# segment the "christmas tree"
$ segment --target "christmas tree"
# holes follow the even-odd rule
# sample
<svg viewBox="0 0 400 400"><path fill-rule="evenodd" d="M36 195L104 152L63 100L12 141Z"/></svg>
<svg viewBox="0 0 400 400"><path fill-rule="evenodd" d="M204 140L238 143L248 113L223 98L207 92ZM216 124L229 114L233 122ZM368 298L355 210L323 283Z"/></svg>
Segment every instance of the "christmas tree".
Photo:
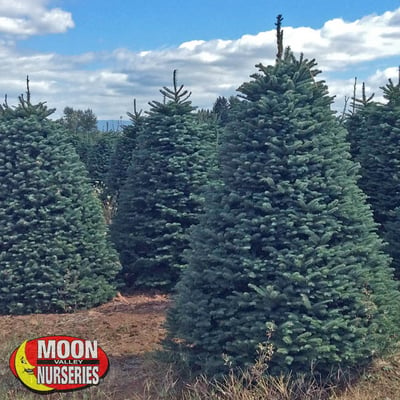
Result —
<svg viewBox="0 0 400 400"><path fill-rule="evenodd" d="M392 265L395 270L396 278L400 277L400 211L399 207L400 199L399 177L400 173L400 80L396 86L391 79L383 89L386 105L370 101L372 97L366 100L364 85L362 99L358 100L360 106L346 119L346 124L349 134L349 140L351 144L351 152L355 160L361 164L361 178L358 184L367 195L373 210L375 220L378 224L380 236L388 243L387 250L393 259Z"/></svg>
<svg viewBox="0 0 400 400"><path fill-rule="evenodd" d="M358 167L351 159L345 133L330 108L332 101L323 82L316 80L317 73L315 60L296 59L289 48L283 53L280 41L276 64L271 66L257 65L259 72L239 88L242 99L231 110L231 119L220 138L218 158L220 180L209 189L206 212L193 230L187 268L184 272L167 319L168 336L164 344L166 352L175 360L196 373L218 374L227 372L229 368L245 368L254 363L258 348L268 342L274 346L269 371L274 374L286 373L325 374L338 369L363 365L385 350L398 326L399 293L380 240L365 196L357 185ZM281 33L278 19L278 40Z"/></svg>
<svg viewBox="0 0 400 400"><path fill-rule="evenodd" d="M110 166L113 153L116 146L117 138L111 133L107 132L105 133L100 133L97 138L96 142L87 147L87 159L84 161L88 171L90 180L94 186L104 191L107 179L110 171Z"/></svg>
<svg viewBox="0 0 400 400"><path fill-rule="evenodd" d="M190 93L181 86L177 85L175 70L173 90L166 87L160 91L164 95L165 102L154 101L150 103L151 108L146 118L145 125L139 132L135 149L132 155L132 162L128 170L126 182L122 189L117 212L111 227L112 238L120 255L121 263L123 267L121 275L127 288L153 288L165 290L171 290L176 283L185 264L182 255L188 244L188 229L198 221L198 215L202 209L202 187L207 181L207 167L211 162L210 148L212 144L207 126L199 121L193 113L194 108L189 99Z"/></svg>
<svg viewBox="0 0 400 400"><path fill-rule="evenodd" d="M63 312L98 305L110 299L115 294L114 279L120 267L115 252L108 242L101 206L87 177L87 172L60 125L46 118L53 112L42 103L35 105L31 104L28 90L28 100L21 97L19 105L13 109L6 104L0 108L0 214L2 222L0 229L0 314L20 314L44 312Z"/></svg>
<svg viewBox="0 0 400 400"><path fill-rule="evenodd" d="M131 120L131 125L127 125L123 127L122 135L117 142L113 153L111 157L109 169L106 180L107 194L113 198L116 203L118 203L118 198L121 190L127 178L127 171L131 162L133 151L135 148L138 134L143 124L144 118L141 111L137 111L136 106L136 99L134 102L134 113L127 113Z"/></svg>

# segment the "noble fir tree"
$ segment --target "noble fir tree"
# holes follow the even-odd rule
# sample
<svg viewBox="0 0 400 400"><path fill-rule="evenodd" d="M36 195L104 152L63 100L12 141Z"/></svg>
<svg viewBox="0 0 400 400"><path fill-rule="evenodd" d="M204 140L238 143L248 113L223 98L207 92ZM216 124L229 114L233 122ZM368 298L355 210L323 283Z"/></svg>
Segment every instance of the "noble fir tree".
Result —
<svg viewBox="0 0 400 400"><path fill-rule="evenodd" d="M361 164L361 178L358 184L366 194L373 210L375 220L378 224L381 237L388 243L387 250L393 259L392 265L395 270L396 278L400 277L400 190L399 186L400 166L400 80L396 86L391 79L382 89L387 102L383 104L370 101L371 97L366 101L364 85L362 99L358 100L359 106L347 119L346 124L349 134L349 140L351 144L351 152L355 160Z"/></svg>
<svg viewBox="0 0 400 400"><path fill-rule="evenodd" d="M117 212L111 224L111 236L119 253L122 266L121 276L127 288L154 288L168 291L174 287L185 264L182 255L188 244L188 230L197 220L202 208L203 199L201 190L207 179L207 168L212 161L212 151L215 147L211 140L207 125L198 120L193 112L194 108L189 99L190 93L176 83L176 71L174 71L173 90L166 87L160 91L164 97L164 102L153 101L144 125L137 137L136 147L132 155L132 161L127 173L127 179L121 191Z"/></svg>
<svg viewBox="0 0 400 400"><path fill-rule="evenodd" d="M188 265L176 290L174 301L167 318L168 334L163 346L169 355L195 373L219 374L227 372L229 368L245 368L253 364L259 347L269 342L274 348L268 371L273 374L287 373L326 374L339 368L345 369L364 364L385 350L398 326L399 293L373 219L366 197L357 185L358 167L351 159L345 132L330 109L332 101L323 82L316 80L317 73L315 60L297 59L288 48L283 54L280 50L274 66L257 65L259 72L239 88L242 99L231 108L231 119L220 138L218 151L219 181L209 190L206 211L193 231L187 256Z"/></svg>
<svg viewBox="0 0 400 400"><path fill-rule="evenodd" d="M117 138L112 132L99 132L94 143L93 143L87 147L87 156L84 162L88 171L90 179L93 185L100 189L104 190L109 173L111 160L116 146Z"/></svg>
<svg viewBox="0 0 400 400"><path fill-rule="evenodd" d="M367 98L366 92L365 83L362 84L362 94L361 98L357 98L357 79L355 77L352 101L351 105L348 111L346 113L346 106L341 118L341 119L348 131L348 139L350 143L350 151L353 157L358 161L360 150L360 141L363 134L363 129L359 129L366 124L365 123L364 115L366 110L376 104L372 101L376 93L373 93Z"/></svg>
<svg viewBox="0 0 400 400"><path fill-rule="evenodd" d="M212 113L216 115L218 123L221 125L225 125L229 119L229 102L225 97L221 96L219 96L216 100L213 106Z"/></svg>
<svg viewBox="0 0 400 400"><path fill-rule="evenodd" d="M114 279L120 267L117 256L108 241L100 203L94 194L84 167L61 126L47 117L53 112L42 103L31 105L29 91L27 101L21 96L19 106L12 108L5 104L0 109L0 216L2 223L0 227L0 314L16 314L62 312L98 305L110 299L115 294Z"/></svg>
<svg viewBox="0 0 400 400"><path fill-rule="evenodd" d="M134 109L133 113L127 113L132 123L123 127L122 135L117 142L113 153L111 157L109 169L106 180L107 194L113 198L116 203L118 203L118 198L121 190L127 178L127 171L131 162L133 151L135 148L138 134L142 127L145 118L142 115L142 110L138 111L136 107L136 100L134 100Z"/></svg>

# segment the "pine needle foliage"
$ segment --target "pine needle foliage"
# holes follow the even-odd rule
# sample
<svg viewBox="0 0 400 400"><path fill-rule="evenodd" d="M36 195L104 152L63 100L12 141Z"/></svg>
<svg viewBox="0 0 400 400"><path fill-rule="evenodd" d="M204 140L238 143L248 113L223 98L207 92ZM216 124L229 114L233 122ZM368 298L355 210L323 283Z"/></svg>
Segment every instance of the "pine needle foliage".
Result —
<svg viewBox="0 0 400 400"><path fill-rule="evenodd" d="M164 102L152 101L144 125L138 134L136 147L132 155L132 161L127 173L126 184L122 187L117 213L111 226L112 237L118 251L123 268L121 276L127 289L147 288L168 291L174 287L185 264L182 254L188 245L188 229L196 223L203 206L202 188L207 181L208 167L212 161L212 141L210 137L214 132L208 130L207 124L201 123L193 112L194 108L189 99L190 94L184 87L177 84L176 71L174 71L173 88L164 87L161 92L164 98Z"/></svg>
<svg viewBox="0 0 400 400"><path fill-rule="evenodd" d="M379 226L379 232L381 236L388 244L387 250L392 257L396 276L400 277L400 189L399 185L400 169L400 83L395 84L390 79L388 84L381 88L387 103L383 104L371 101L371 97L365 101L366 97L363 89L363 99L358 101L359 106L354 113L347 118L346 125L349 132L349 140L351 144L351 152L355 160L361 164L361 178L358 184L367 195L373 210L375 220Z"/></svg>
<svg viewBox="0 0 400 400"><path fill-rule="evenodd" d="M357 185L359 167L351 159L345 130L341 127L330 108L332 100L323 81L316 81L317 71L315 60L297 59L288 48L274 66L257 65L259 72L239 88L242 99L231 111L231 119L219 140L218 162L220 179L209 191L206 211L193 231L190 250L187 255L188 267L184 272L167 319L168 336L164 343L166 353L187 370L214 375L247 368L254 362L258 346L274 345L268 373L279 375L283 373L324 374L365 364L385 350L398 326L399 293L389 265L389 258L384 254L366 197Z"/></svg>
<svg viewBox="0 0 400 400"><path fill-rule="evenodd" d="M144 120L144 116L142 114L142 110L138 111L136 107L136 100L134 100L134 109L133 113L129 112L127 114L131 120L131 124L124 126L121 137L117 141L114 151L111 157L109 169L106 180L107 194L113 198L118 205L118 200L120 192L127 178L127 171L132 159L133 151L136 147L137 138L138 134L142 128Z"/></svg>
<svg viewBox="0 0 400 400"><path fill-rule="evenodd" d="M106 133L100 133L97 138L96 142L87 148L87 158L85 162L92 184L93 185L99 188L105 188L107 178L109 174L111 161L118 138L112 133L108 132Z"/></svg>
<svg viewBox="0 0 400 400"><path fill-rule="evenodd" d="M63 312L95 306L109 300L115 293L114 280L120 266L115 252L108 241L101 206L88 180L86 171L60 125L46 118L54 111L41 103L34 105L22 97L17 107L10 107L5 104L0 109L0 218L2 222L0 228L0 314L17 314Z"/></svg>

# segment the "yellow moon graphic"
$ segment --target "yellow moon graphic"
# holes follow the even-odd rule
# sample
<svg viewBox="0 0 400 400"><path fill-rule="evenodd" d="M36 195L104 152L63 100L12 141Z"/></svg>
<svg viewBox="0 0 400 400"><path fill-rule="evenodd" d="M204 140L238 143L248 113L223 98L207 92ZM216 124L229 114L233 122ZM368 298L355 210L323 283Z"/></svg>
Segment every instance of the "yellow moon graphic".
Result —
<svg viewBox="0 0 400 400"><path fill-rule="evenodd" d="M29 388L33 390L41 392L47 391L53 391L54 389L45 385L37 383L37 379L34 373L35 366L31 365L28 361L26 354L26 345L27 341L24 341L18 349L15 356L15 369L18 376L21 381Z"/></svg>

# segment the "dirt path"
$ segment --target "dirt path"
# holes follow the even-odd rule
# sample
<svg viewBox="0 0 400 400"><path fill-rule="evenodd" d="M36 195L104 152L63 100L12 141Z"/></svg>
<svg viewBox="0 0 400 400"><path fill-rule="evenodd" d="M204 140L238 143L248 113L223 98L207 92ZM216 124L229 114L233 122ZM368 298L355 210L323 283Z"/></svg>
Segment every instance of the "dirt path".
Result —
<svg viewBox="0 0 400 400"><path fill-rule="evenodd" d="M128 395L139 391L143 383L143 373L140 369L144 355L159 348L159 342L164 336L163 324L166 310L169 304L168 298L163 295L155 295L140 294L131 296L118 296L110 302L99 307L70 314L41 314L22 316L0 316L0 339L2 343L7 343L12 352L12 346L17 346L25 340L43 336L56 335L74 336L86 339L96 340L109 357L110 361L110 370L104 381L94 391L103 393L90 398L127 399L133 398ZM53 395L45 398L51 399Z"/></svg>

